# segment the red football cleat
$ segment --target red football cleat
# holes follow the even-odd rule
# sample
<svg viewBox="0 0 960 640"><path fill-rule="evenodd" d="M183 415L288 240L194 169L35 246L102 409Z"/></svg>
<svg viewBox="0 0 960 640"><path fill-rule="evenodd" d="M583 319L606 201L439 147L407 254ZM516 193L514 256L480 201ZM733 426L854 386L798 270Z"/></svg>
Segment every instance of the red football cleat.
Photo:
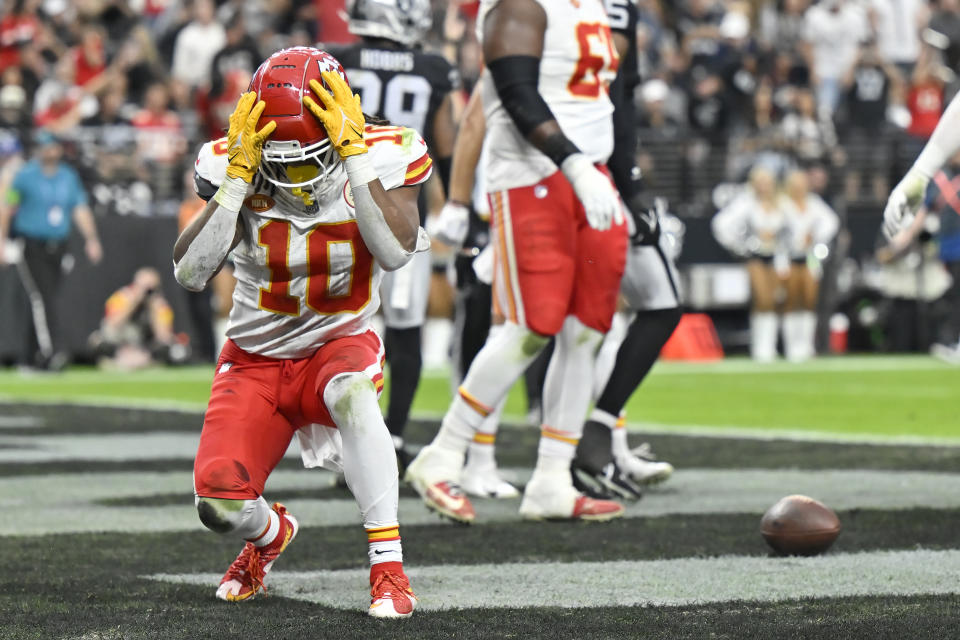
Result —
<svg viewBox="0 0 960 640"><path fill-rule="evenodd" d="M377 570L375 565L371 570L371 603L367 613L372 617L389 618L405 618L411 616L418 602L416 597L410 586L408 578L404 573L400 564L396 563L400 567L396 570Z"/></svg>
<svg viewBox="0 0 960 640"><path fill-rule="evenodd" d="M595 521L604 521L619 517L624 514L624 507L618 502L607 500L600 500L581 495L576 499L572 516L573 519L577 519Z"/></svg>
<svg viewBox="0 0 960 640"><path fill-rule="evenodd" d="M296 536L298 531L298 521L292 516L287 514L286 509L281 503L275 503L272 508L281 518L281 529L274 543L260 549L248 541L243 549L228 569L221 581L216 594L218 598L228 601L241 601L251 598L261 589L266 593L264 581L274 562Z"/></svg>

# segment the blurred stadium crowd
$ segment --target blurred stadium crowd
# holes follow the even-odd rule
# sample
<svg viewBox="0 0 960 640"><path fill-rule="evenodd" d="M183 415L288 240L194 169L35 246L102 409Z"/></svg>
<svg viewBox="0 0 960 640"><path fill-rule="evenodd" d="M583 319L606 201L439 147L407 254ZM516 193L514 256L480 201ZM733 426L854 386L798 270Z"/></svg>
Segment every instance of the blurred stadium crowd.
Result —
<svg viewBox="0 0 960 640"><path fill-rule="evenodd" d="M686 206L707 206L714 184L743 180L755 162L767 163L776 168L792 162L817 170L816 189L842 192L848 200L884 201L893 165L910 160L934 127L955 79L952 71L960 54L960 3L955 0L728 0L640 1L639 62L643 83L635 96L642 115L643 166L652 187ZM190 0L6 0L0 30L0 102L4 157L31 146L33 128L43 127L77 143L75 153L98 214L174 214L182 193L181 172L190 166L197 143L220 135L237 96L262 58L280 47L350 40L342 18L344 0L287 0L283 2ZM480 58L473 25L477 2L436 0L434 25L425 47L441 51L459 66L468 92L480 72Z"/></svg>
<svg viewBox="0 0 960 640"><path fill-rule="evenodd" d="M638 0L639 85L635 97L641 119L639 162L649 189L668 198L681 219L707 222L758 164L781 176L798 167L807 172L811 190L825 197L849 229L852 211L869 214L866 243L872 253L880 211L891 186L915 158L956 88L960 45L960 0ZM23 157L29 157L38 128L53 132L66 143L67 157L79 171L95 216L176 216L184 202L193 202L188 180L198 144L221 135L237 98L262 58L281 47L350 41L342 0L4 0L0 29L0 169L7 180ZM461 70L464 92L470 92L482 68L474 27L478 3L465 0L434 0L434 25L423 46L441 52ZM694 225L682 263L717 262L717 244Z"/></svg>

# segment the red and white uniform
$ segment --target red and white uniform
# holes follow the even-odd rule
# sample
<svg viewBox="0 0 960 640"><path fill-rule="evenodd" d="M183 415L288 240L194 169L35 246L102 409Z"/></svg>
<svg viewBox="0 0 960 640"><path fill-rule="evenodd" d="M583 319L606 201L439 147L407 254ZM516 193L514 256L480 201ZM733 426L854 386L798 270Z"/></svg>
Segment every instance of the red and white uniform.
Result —
<svg viewBox="0 0 960 640"><path fill-rule="evenodd" d="M267 477L286 451L295 432L311 425L335 426L322 397L327 384L340 373L362 372L372 380L378 392L382 387L383 344L369 322L379 305L379 286L383 273L360 237L347 175L340 167L317 196L319 211L310 215L290 202L297 202L289 189L281 192L255 179L239 215L244 238L232 253L237 281L227 333L228 339L218 362L194 468L195 489L198 496L240 499L260 496ZM431 175L433 165L423 140L415 131L400 127L367 127L365 135L370 159L386 190L423 183ZM204 144L195 165L198 176L216 186L223 179L228 164L224 139ZM313 426L301 436L305 462L311 466L336 458L338 446L326 429Z"/></svg>
<svg viewBox="0 0 960 640"><path fill-rule="evenodd" d="M258 193L252 185L240 213L245 237L232 253L237 281L226 336L245 351L274 358L299 358L312 354L319 346L331 340L367 331L380 303L379 290L383 272L364 244L356 223L352 197L345 171L339 171L319 196L319 213L309 214L286 205L268 189ZM386 189L423 183L432 172L432 163L422 138L414 130L398 127L367 127L366 134L370 160ZM225 139L206 143L200 150L196 168L198 175L217 186L226 172Z"/></svg>
<svg viewBox="0 0 960 640"><path fill-rule="evenodd" d="M494 308L507 319L545 336L558 333L566 316L573 315L585 325L604 333L609 329L626 260L627 230L625 223L602 232L588 226L582 204L557 166L523 137L502 104L490 73L483 75L482 95L487 124L484 146L484 171L493 219L492 235L495 245ZM566 136L601 169L613 150L613 108L606 89L615 76L619 60L614 46L605 7L601 0L538 0L547 15L538 89ZM500 0L483 0L477 25L482 37L484 19Z"/></svg>
<svg viewBox="0 0 960 640"><path fill-rule="evenodd" d="M614 142L612 115L614 109L606 89L616 76L619 60L612 38L605 6L602 0L537 0L547 14L547 23L541 60L538 89L566 136L595 163L606 163L613 150ZM485 142L487 184L490 192L533 184L557 171L556 165L522 136L501 103L490 73L482 76L482 96L487 126ZM482 37L482 25L487 13L498 4L499 0L483 0L477 25Z"/></svg>

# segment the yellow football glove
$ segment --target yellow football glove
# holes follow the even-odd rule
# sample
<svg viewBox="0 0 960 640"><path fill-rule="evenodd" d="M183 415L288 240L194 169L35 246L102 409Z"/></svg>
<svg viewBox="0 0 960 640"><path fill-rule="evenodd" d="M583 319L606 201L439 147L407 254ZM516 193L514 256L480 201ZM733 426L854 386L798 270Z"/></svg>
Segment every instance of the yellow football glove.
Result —
<svg viewBox="0 0 960 640"><path fill-rule="evenodd" d="M367 147L363 137L365 121L361 106L360 95L354 95L346 83L337 72L327 71L320 74L333 93L332 97L316 79L310 80L309 85L314 94L319 97L324 107L319 106L311 97L305 95L302 99L303 103L318 120L323 124L334 147L342 159L367 153Z"/></svg>
<svg viewBox="0 0 960 640"><path fill-rule="evenodd" d="M260 165L262 148L267 139L276 127L276 122L272 121L266 124L259 132L255 128L266 105L262 100L256 103L256 92L247 92L242 95L233 113L230 117L227 138L227 149L229 164L226 173L228 177L239 178L248 183L251 182Z"/></svg>

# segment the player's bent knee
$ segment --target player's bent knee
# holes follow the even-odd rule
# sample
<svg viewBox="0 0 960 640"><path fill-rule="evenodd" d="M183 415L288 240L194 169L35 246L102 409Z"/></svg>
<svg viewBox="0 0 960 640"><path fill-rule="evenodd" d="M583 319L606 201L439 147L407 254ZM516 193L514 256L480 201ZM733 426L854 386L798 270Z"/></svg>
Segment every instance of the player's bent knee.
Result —
<svg viewBox="0 0 960 640"><path fill-rule="evenodd" d="M526 328L535 335L538 340L542 340L542 344L537 347L537 350L542 349L550 339L561 331L566 314L566 309L557 308L554 312L542 309L537 313L527 315L526 324Z"/></svg>
<svg viewBox="0 0 960 640"><path fill-rule="evenodd" d="M206 497L197 497L196 503L199 519L210 530L219 533L228 533L239 527L244 517L243 507L247 501L242 499L226 499Z"/></svg>
<svg viewBox="0 0 960 640"><path fill-rule="evenodd" d="M527 327L519 345L524 356L534 356L545 348L549 342L552 336L559 332L559 328L552 333L546 334L532 327Z"/></svg>
<svg viewBox="0 0 960 640"><path fill-rule="evenodd" d="M336 420L340 417L348 415L356 403L368 401L371 393L375 403L376 393L373 381L362 372L351 372L338 375L327 383L323 391L323 399L332 417Z"/></svg>

